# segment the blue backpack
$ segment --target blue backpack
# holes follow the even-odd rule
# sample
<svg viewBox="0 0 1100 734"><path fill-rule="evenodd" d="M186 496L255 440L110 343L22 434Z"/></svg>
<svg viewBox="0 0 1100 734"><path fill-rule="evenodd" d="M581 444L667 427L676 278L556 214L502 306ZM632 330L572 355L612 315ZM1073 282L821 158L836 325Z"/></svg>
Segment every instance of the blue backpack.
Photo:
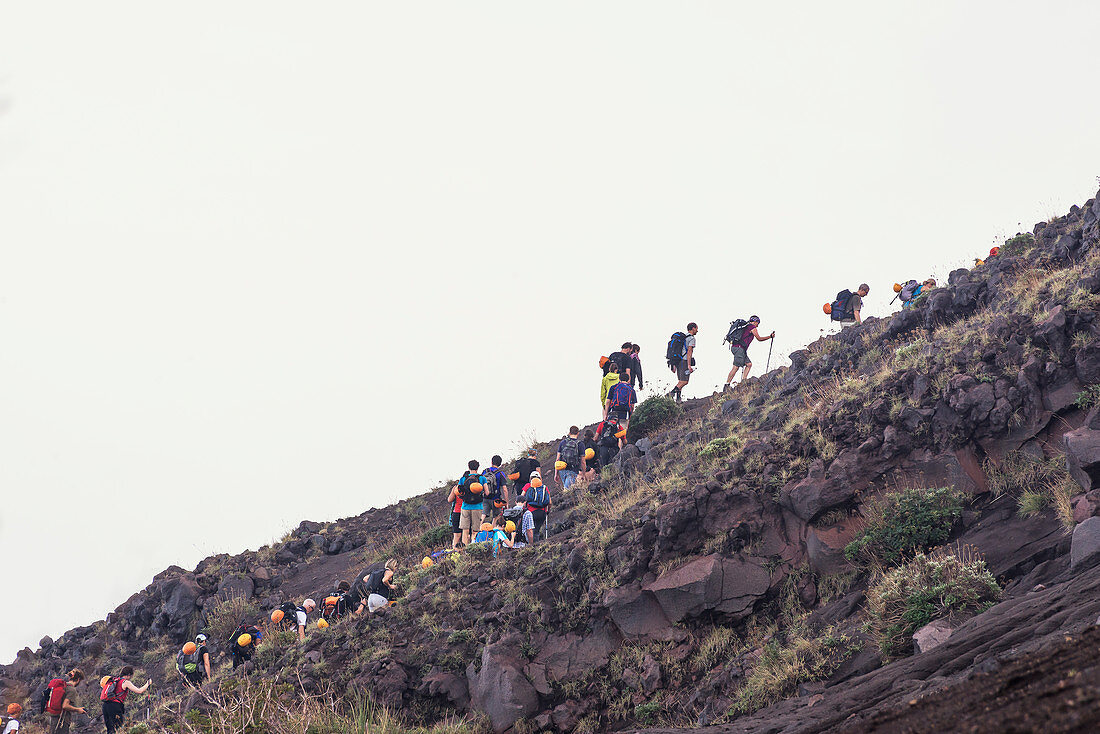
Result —
<svg viewBox="0 0 1100 734"><path fill-rule="evenodd" d="M630 388L628 383L620 382L611 388L608 397L608 411L620 409L629 411L630 407L630 400L632 388Z"/></svg>
<svg viewBox="0 0 1100 734"><path fill-rule="evenodd" d="M542 509L550 505L550 498L545 486L537 487L532 486L527 489L525 496L526 504L533 508Z"/></svg>
<svg viewBox="0 0 1100 734"><path fill-rule="evenodd" d="M674 369L680 364L683 359L684 351L687 335L686 333L677 331L671 337L666 350L666 360L670 368Z"/></svg>

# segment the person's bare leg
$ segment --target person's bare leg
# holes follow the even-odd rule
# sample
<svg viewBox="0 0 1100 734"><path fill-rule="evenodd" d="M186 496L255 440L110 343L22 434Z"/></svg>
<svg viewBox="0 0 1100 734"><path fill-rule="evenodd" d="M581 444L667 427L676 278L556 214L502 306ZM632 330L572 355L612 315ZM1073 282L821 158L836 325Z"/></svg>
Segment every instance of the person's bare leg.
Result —
<svg viewBox="0 0 1100 734"><path fill-rule="evenodd" d="M742 382L748 378L752 365L751 361L746 363L743 369Z"/></svg>

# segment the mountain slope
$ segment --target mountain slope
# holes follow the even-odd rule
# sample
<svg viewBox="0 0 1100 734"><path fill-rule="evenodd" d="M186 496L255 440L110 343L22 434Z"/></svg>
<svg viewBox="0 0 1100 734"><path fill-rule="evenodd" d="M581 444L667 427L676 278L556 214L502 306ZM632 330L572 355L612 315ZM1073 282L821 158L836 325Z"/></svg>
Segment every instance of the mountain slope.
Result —
<svg viewBox="0 0 1100 734"><path fill-rule="evenodd" d="M448 543L444 486L401 503L328 524L306 523L274 547L204 560L191 572L171 567L102 622L70 631L0 670L4 699L25 699L50 677L78 663L94 678L129 662L155 678L160 695L132 704L155 730L218 731L224 721L240 722L242 690L293 709L298 730L345 731L359 719L388 715L361 702L376 701L405 724L457 729L593 731L644 726L711 726L715 732L926 731L933 721L962 722L972 731L1083 730L1097 723L1087 686L1096 666L1066 651L1096 638L1100 505L1100 387L1100 201L1094 200L1007 242L998 256L972 270L954 270L948 283L889 319L872 319L791 355L791 365L679 410L659 399L648 401L616 463L585 489L556 494L549 542L494 558L476 548L422 570L418 560ZM401 599L378 614L311 631L303 645L271 633L248 672L221 669L202 695L184 695L170 670L176 648L201 628L220 639L242 618L256 619L285 599L318 598L334 585L393 557L401 561ZM295 725L268 713L264 731L293 731ZM911 654L911 635L927 621L936 624L919 632L921 653ZM550 444L537 447L544 467L553 462ZM325 714L308 697L332 698Z"/></svg>

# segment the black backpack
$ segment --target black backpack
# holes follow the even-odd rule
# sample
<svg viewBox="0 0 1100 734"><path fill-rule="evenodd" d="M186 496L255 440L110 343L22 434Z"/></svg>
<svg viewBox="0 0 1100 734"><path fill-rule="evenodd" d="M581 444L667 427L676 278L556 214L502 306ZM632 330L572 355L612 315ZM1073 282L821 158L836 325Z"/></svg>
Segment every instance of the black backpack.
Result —
<svg viewBox="0 0 1100 734"><path fill-rule="evenodd" d="M470 489L470 485L481 482L484 478L479 474L467 471L460 480L458 485L460 497L464 503L471 504L475 504L483 502L483 498L481 494L475 493Z"/></svg>
<svg viewBox="0 0 1100 734"><path fill-rule="evenodd" d="M724 339L723 344L728 343L733 344L741 340L747 327L749 326L749 322L743 319L737 319L731 322L730 327Z"/></svg>
<svg viewBox="0 0 1100 734"><path fill-rule="evenodd" d="M832 321L854 320L854 309L851 308L852 301L855 294L847 289L838 292L836 299L831 305L831 312L830 317Z"/></svg>
<svg viewBox="0 0 1100 734"><path fill-rule="evenodd" d="M261 631L253 625L241 624L232 634L227 642L229 649L248 649L240 647L237 641L242 634L249 634L253 640L249 647L255 646L257 636Z"/></svg>
<svg viewBox="0 0 1100 734"><path fill-rule="evenodd" d="M562 443L560 449L561 459L566 462L568 471L580 472L580 460L583 449L583 442L578 438L567 437Z"/></svg>
<svg viewBox="0 0 1100 734"><path fill-rule="evenodd" d="M682 362L687 335L686 333L677 331L673 333L668 343L666 351L666 360L670 368L675 369Z"/></svg>
<svg viewBox="0 0 1100 734"><path fill-rule="evenodd" d="M604 447L618 446L618 439L614 436L620 430L618 421L610 417L604 421L602 430L597 438L597 444Z"/></svg>

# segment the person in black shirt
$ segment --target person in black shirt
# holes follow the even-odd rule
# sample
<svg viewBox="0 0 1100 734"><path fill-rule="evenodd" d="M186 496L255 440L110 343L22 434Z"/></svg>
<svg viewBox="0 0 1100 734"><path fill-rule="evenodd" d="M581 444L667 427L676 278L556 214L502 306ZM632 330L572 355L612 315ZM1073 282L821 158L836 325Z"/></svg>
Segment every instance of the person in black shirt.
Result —
<svg viewBox="0 0 1100 734"><path fill-rule="evenodd" d="M588 459L586 453L586 464L587 470L583 474L584 478L588 481L594 480L599 470L597 458L598 454L598 445L595 439L594 432L590 429L586 429L584 433L583 445L585 450L590 449L593 451L592 458Z"/></svg>
<svg viewBox="0 0 1100 734"><path fill-rule="evenodd" d="M608 362L605 366L604 371L605 376L610 369L610 364L614 364L618 365L620 374L626 374L629 380L631 378L632 356L633 343L629 342L625 342L621 347L621 351L613 352L608 358Z"/></svg>
<svg viewBox="0 0 1100 734"><path fill-rule="evenodd" d="M540 468L540 463L536 457L537 453L535 449L531 448L526 453L525 457L517 461L512 475L518 474L518 478L513 480L514 493L517 498L522 495L524 486L529 482L530 473Z"/></svg>
<svg viewBox="0 0 1100 734"><path fill-rule="evenodd" d="M631 355L629 381L632 388L635 387L635 382L637 382L637 387L640 391L644 387L642 371L639 354L640 350L640 346L636 343L631 345Z"/></svg>

